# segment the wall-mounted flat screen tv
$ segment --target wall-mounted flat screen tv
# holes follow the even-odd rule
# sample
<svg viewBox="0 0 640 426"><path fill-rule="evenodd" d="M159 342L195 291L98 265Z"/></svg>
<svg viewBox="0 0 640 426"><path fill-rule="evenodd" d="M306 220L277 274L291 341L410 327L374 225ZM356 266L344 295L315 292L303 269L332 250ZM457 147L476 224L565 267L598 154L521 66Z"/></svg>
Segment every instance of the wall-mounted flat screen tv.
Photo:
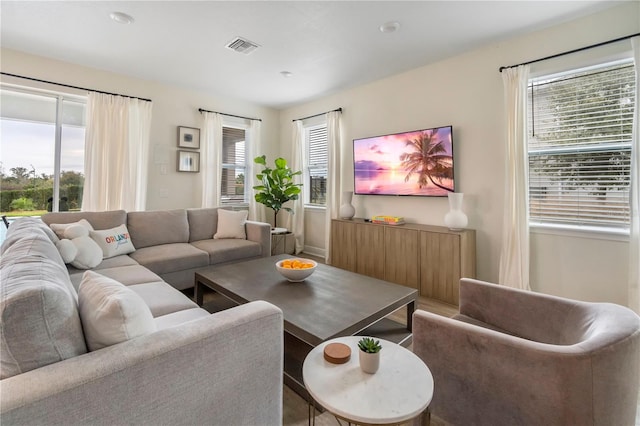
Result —
<svg viewBox="0 0 640 426"><path fill-rule="evenodd" d="M444 196L455 190L452 126L433 128L359 139L353 140L354 160L354 193L360 195L434 196Z"/></svg>

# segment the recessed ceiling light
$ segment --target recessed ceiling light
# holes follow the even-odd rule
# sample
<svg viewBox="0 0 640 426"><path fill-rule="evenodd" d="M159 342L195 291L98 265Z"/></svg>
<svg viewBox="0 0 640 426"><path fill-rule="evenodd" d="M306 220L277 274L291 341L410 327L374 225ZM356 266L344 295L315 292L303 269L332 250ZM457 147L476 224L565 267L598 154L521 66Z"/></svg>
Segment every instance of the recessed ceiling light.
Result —
<svg viewBox="0 0 640 426"><path fill-rule="evenodd" d="M389 22L387 22L383 24L379 27L379 30L383 33L391 33L397 31L400 27L400 26L399 22L393 21Z"/></svg>
<svg viewBox="0 0 640 426"><path fill-rule="evenodd" d="M121 12L114 12L110 13L110 18L116 22L117 22L121 24L129 24L134 22L134 18L131 16L125 13Z"/></svg>
<svg viewBox="0 0 640 426"><path fill-rule="evenodd" d="M280 73L284 78L288 78L294 75L293 74L293 73L289 71L281 71Z"/></svg>

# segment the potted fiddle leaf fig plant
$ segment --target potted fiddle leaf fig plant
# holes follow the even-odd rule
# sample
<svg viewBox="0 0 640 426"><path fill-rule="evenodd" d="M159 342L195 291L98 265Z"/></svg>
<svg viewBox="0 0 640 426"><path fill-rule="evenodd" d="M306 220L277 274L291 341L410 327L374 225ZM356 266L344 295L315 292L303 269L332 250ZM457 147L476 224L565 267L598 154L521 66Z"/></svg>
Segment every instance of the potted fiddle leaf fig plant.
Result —
<svg viewBox="0 0 640 426"><path fill-rule="evenodd" d="M274 162L275 167L272 168L267 165L266 156L262 155L254 159L255 163L263 166L263 169L256 176L261 184L252 187L256 192L254 197L257 202L266 206L274 211L274 218L273 227L277 227L277 215L280 210L284 210L292 214L295 212L290 208L283 205L290 200L297 200L301 191L302 184L298 184L294 182L294 176L301 175L301 171L294 171L288 167L286 160L279 157Z"/></svg>
<svg viewBox="0 0 640 426"><path fill-rule="evenodd" d="M369 337L364 337L358 341L360 368L366 373L372 374L378 371L380 359L380 351L382 347L379 341Z"/></svg>

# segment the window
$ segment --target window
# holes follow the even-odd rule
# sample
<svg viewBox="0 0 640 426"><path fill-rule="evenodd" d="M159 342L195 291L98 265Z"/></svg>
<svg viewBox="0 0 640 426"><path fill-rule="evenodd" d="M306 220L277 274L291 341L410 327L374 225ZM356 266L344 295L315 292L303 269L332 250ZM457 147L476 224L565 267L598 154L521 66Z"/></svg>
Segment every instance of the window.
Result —
<svg viewBox="0 0 640 426"><path fill-rule="evenodd" d="M242 204L248 202L245 198L245 178L247 169L245 152L246 144L246 129L237 127L223 126L222 168L221 189L221 204Z"/></svg>
<svg viewBox="0 0 640 426"><path fill-rule="evenodd" d="M327 129L326 123L304 127L305 137L306 163L304 169L305 182L303 188L305 199L305 204L326 206L326 189L328 169L328 152Z"/></svg>
<svg viewBox="0 0 640 426"><path fill-rule="evenodd" d="M48 211L80 210L81 206L84 177L85 98L2 86L0 93L2 108L0 114L1 125L0 148L2 155L0 167L1 184L0 191L0 214L10 216L38 215Z"/></svg>
<svg viewBox="0 0 640 426"><path fill-rule="evenodd" d="M530 107L528 121L529 197L530 225L553 225L571 228L617 230L628 230L630 221L629 202L631 140L634 105L635 80L633 62L618 62L562 75L531 80L528 98Z"/></svg>

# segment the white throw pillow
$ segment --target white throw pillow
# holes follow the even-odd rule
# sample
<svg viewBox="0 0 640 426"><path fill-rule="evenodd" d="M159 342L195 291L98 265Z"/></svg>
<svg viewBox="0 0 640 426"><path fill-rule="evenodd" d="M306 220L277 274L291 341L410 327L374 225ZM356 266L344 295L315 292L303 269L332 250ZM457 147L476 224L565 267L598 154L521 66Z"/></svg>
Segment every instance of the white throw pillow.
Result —
<svg viewBox="0 0 640 426"><path fill-rule="evenodd" d="M96 350L141 336L155 332L157 328L153 317L149 308L140 296L119 282L92 271L86 271L80 284L78 292L78 305L86 342L90 351Z"/></svg>
<svg viewBox="0 0 640 426"><path fill-rule="evenodd" d="M246 239L245 223L246 223L248 213L246 210L240 211L231 211L222 209L218 209L218 216L217 231L212 238L217 239L226 239L231 238Z"/></svg>
<svg viewBox="0 0 640 426"><path fill-rule="evenodd" d="M55 244L64 262L70 264L79 269L90 269L95 267L101 263L103 254L102 250L96 242L89 237L89 230L81 224L76 223L65 228L62 238Z"/></svg>
<svg viewBox="0 0 640 426"><path fill-rule="evenodd" d="M107 230L90 231L91 238L99 245L103 252L104 259L110 258L118 255L122 255L134 252L135 248L132 243L128 230L125 224L120 225L120 226Z"/></svg>
<svg viewBox="0 0 640 426"><path fill-rule="evenodd" d="M68 227L76 225L80 225L86 228L90 231L94 229L92 226L86 219L82 219L77 222L68 223L64 224L49 224L50 227L60 239L69 238L64 236L64 232Z"/></svg>

